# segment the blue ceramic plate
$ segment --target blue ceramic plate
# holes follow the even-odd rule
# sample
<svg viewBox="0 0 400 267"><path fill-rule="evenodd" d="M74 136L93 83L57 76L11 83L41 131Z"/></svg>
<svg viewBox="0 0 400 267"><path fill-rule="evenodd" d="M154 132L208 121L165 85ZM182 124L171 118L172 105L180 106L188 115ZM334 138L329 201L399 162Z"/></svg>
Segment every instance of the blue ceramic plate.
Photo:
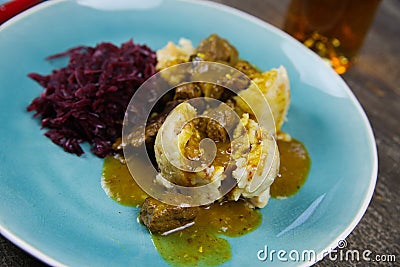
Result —
<svg viewBox="0 0 400 267"><path fill-rule="evenodd" d="M345 238L361 219L372 196L377 176L377 155L373 134L365 113L344 81L317 57L289 36L268 24L246 14L224 6L206 2L161 0L143 1L114 1L93 6L90 0L76 1L52 1L43 3L2 25L0 29L0 224L1 233L22 248L51 265L86 266L163 266L167 265L155 249L147 231L136 222L137 210L119 205L105 195L100 184L102 160L88 153L81 157L66 153L44 136L39 124L25 109L32 99L40 94L42 88L26 76L28 72L50 73L54 66L43 58L78 45L94 45L105 40L119 44L131 38L138 43L145 43L154 49L161 48L168 41L176 41L181 37L190 38L195 44L213 32L225 37L238 48L242 57L252 62L264 70L283 65L287 68L291 83L292 101L285 130L306 145L313 161L307 182L297 194L285 200L273 200L264 208L262 225L255 231L242 237L229 239L232 249L232 258L225 266L273 266L283 264L276 256L271 262L260 262L256 253L262 249L292 251L314 250L320 256L325 252L336 247L338 241ZM291 266L308 264L289 260Z"/></svg>

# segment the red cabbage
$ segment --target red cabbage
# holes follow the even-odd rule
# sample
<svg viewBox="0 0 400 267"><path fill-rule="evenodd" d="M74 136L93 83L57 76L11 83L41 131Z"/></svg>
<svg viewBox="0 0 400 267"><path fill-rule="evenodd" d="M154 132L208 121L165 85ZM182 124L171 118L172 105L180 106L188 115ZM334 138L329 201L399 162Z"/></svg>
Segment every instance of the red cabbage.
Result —
<svg viewBox="0 0 400 267"><path fill-rule="evenodd" d="M79 143L88 142L93 153L100 157L104 157L112 152L112 145L122 134L122 124L126 108L131 98L139 86L147 79L154 74L157 61L155 52L145 45L139 45L130 40L119 47L109 43L101 43L94 47L79 46L62 53L48 57L48 60L65 56L69 56L69 62L67 66L54 71L49 75L42 75L32 72L28 76L45 88L39 97L35 98L27 108L28 111L36 111L34 117L40 117L43 127L48 129L45 135L66 151L80 156L84 153Z"/></svg>

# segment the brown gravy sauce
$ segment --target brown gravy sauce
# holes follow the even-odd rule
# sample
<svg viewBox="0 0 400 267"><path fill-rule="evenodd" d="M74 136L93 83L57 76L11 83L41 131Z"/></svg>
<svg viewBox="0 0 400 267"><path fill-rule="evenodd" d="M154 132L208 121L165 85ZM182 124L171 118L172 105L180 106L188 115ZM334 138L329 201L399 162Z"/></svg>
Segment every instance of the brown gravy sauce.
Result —
<svg viewBox="0 0 400 267"><path fill-rule="evenodd" d="M244 235L254 230L261 224L262 218L261 213L256 209L249 208L242 199L236 202L228 201L217 203L202 208L193 225L182 230L165 235L151 235L154 245L162 257L170 264L174 266L185 266L202 265L213 266L222 264L231 258L231 251L229 242L222 236L234 237ZM291 141L278 141L281 161L280 168L280 177L276 179L271 188L271 197L287 197L296 193L305 182L311 163L308 153L303 144L293 138ZM106 193L113 199L123 205L140 207L147 195L135 182L132 178L126 165L112 157L107 157L104 162L102 177L102 185ZM224 163L225 157L229 157L228 153L220 153L218 160Z"/></svg>

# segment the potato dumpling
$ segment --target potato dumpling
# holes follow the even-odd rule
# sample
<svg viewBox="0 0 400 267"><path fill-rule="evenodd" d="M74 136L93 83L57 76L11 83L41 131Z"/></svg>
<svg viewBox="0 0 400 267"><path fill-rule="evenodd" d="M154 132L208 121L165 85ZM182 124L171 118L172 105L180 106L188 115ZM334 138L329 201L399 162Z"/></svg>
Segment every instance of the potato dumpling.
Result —
<svg viewBox="0 0 400 267"><path fill-rule="evenodd" d="M231 200L236 200L240 197L247 198L254 207L265 207L269 198L269 188L277 175L279 168L279 153L274 139L255 121L247 113L243 113L239 123L233 130L232 140L217 143L216 155L211 164L207 163L201 171L188 171L179 167L189 159L195 159L206 155L208 151L201 151L200 143L203 138L207 138L216 132L207 132L208 127L202 127L196 118L200 115L193 106L186 102L179 105L171 112L157 134L155 145L155 155L160 171L157 181L163 183L163 178L173 183L184 186L200 186L214 182L208 197L218 196L218 191L222 181L231 175L237 182L236 186L226 197ZM231 164L231 169L226 167Z"/></svg>

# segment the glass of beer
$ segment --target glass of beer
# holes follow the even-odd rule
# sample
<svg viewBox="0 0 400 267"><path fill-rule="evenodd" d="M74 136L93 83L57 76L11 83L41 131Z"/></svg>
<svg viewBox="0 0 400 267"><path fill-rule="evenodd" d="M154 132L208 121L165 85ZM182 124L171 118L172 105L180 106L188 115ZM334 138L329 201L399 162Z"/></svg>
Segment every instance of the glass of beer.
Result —
<svg viewBox="0 0 400 267"><path fill-rule="evenodd" d="M288 9L287 14L285 19L284 30L300 41L306 46L314 51L328 62L338 74L342 74L349 68L362 44L370 26L380 1L381 0L292 0Z"/></svg>

